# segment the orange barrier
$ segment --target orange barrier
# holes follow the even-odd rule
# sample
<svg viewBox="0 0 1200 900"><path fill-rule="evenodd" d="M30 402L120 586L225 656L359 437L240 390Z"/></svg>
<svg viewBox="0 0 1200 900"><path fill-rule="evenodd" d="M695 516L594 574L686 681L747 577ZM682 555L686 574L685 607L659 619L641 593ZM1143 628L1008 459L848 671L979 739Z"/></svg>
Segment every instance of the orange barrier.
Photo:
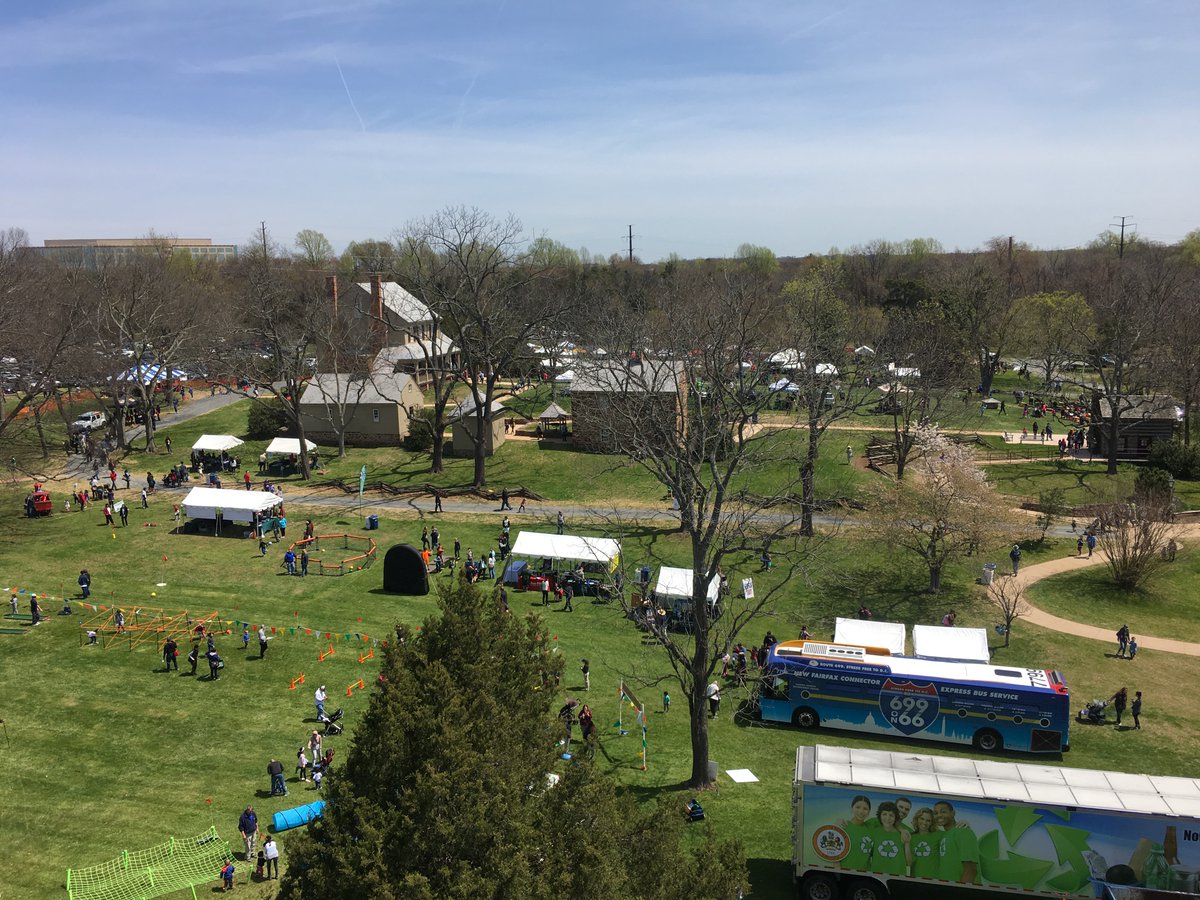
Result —
<svg viewBox="0 0 1200 900"><path fill-rule="evenodd" d="M361 690L364 689L365 685L364 680L360 678L357 682L353 682L346 688L346 697L352 697L354 688Z"/></svg>
<svg viewBox="0 0 1200 900"><path fill-rule="evenodd" d="M319 575L339 576L369 568L377 559L377 545L374 539L364 535L344 534L320 535L295 542L288 547L296 554L298 561L301 550L310 549L309 571ZM361 548L361 552L342 558L336 562L328 562L323 558L313 555L331 549L353 550Z"/></svg>
<svg viewBox="0 0 1200 900"><path fill-rule="evenodd" d="M304 673L300 673L298 677L291 679L290 686L289 690L295 690L297 684L303 684L305 679Z"/></svg>
<svg viewBox="0 0 1200 900"><path fill-rule="evenodd" d="M358 660L360 664L364 663L366 660L374 658L373 647L364 655L360 655Z"/></svg>
<svg viewBox="0 0 1200 900"><path fill-rule="evenodd" d="M324 662L328 656L332 656L337 654L332 644L330 644L327 650L319 653L319 662Z"/></svg>

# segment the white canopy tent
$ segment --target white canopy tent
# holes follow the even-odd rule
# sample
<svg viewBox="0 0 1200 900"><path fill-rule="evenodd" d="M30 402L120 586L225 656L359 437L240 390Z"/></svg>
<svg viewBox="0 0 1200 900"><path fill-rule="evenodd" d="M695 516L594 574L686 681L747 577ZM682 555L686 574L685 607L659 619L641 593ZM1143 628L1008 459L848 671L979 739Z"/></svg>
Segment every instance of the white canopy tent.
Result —
<svg viewBox="0 0 1200 900"><path fill-rule="evenodd" d="M990 661L987 630L980 628L959 628L951 626L929 625L914 625L913 630L913 654L919 658L966 662L985 663Z"/></svg>
<svg viewBox="0 0 1200 900"><path fill-rule="evenodd" d="M265 450L268 455L295 455L299 456L301 452L300 447L299 439L293 438L274 438ZM306 439L305 444L308 451L313 451L317 449L317 445Z"/></svg>
<svg viewBox="0 0 1200 900"><path fill-rule="evenodd" d="M896 623L838 617L836 621L835 634L835 643L869 647L884 648L894 655L903 655L905 651L906 631L904 623Z"/></svg>
<svg viewBox="0 0 1200 900"><path fill-rule="evenodd" d="M206 452L218 452L231 450L242 445L243 441L231 435L218 435L202 434L192 446L192 450Z"/></svg>
<svg viewBox="0 0 1200 900"><path fill-rule="evenodd" d="M211 488L207 487L195 487L186 496L181 507L184 514L190 518L215 519L217 510L221 510L222 520L250 524L254 519L254 514L267 512L284 503L281 497L269 492Z"/></svg>
<svg viewBox="0 0 1200 900"><path fill-rule="evenodd" d="M519 533L511 551L513 556L529 558L538 557L560 560L604 563L610 565L620 557L620 544L616 540L604 538L539 533L524 531Z"/></svg>
<svg viewBox="0 0 1200 900"><path fill-rule="evenodd" d="M654 591L657 596L678 599L690 600L692 596L693 574L691 569L663 566L659 571ZM720 580L717 576L709 582L707 596L710 603L716 602L719 594Z"/></svg>

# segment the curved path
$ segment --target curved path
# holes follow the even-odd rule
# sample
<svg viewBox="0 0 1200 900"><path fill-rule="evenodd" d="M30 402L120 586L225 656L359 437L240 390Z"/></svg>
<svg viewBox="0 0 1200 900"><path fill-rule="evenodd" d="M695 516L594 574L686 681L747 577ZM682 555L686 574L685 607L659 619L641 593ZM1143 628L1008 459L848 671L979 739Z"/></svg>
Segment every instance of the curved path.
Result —
<svg viewBox="0 0 1200 900"><path fill-rule="evenodd" d="M1116 627L1099 627L1076 622L1055 616L1034 606L1026 600L1027 611L1021 616L1024 620L1056 632L1065 633L1114 644ZM1022 567L1016 577L1018 585L1023 589L1040 580L1062 573L1103 564L1105 559L1098 551L1091 558L1071 556ZM1138 631L1138 648L1196 656L1200 656L1200 644L1144 635ZM1011 577L1002 575L997 571L997 577Z"/></svg>

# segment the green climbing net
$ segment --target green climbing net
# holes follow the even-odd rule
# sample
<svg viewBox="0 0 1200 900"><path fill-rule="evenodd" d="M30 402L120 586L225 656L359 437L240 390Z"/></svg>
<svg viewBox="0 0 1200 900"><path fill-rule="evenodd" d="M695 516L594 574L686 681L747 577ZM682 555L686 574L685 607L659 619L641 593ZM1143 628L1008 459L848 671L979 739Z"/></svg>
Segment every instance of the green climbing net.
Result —
<svg viewBox="0 0 1200 900"><path fill-rule="evenodd" d="M66 882L69 900L147 900L187 889L195 896L195 886L217 880L222 866L233 859L229 844L219 838L214 827L192 839L170 839L164 843L145 850L125 851L114 860L81 869L68 869Z"/></svg>

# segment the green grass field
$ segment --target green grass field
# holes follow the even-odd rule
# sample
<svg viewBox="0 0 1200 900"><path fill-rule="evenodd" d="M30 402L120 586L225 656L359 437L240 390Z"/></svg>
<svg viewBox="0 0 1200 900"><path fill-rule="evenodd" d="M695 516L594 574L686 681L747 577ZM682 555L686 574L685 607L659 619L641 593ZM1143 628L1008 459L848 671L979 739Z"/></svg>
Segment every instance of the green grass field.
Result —
<svg viewBox="0 0 1200 900"><path fill-rule="evenodd" d="M57 616L57 599L42 604L48 621L25 635L0 635L0 716L7 723L6 777L0 780L0 825L9 859L0 897L61 897L65 871L161 842L168 835L195 835L213 823L236 845L236 816L251 802L265 825L274 811L309 801L314 794L291 779L296 749L313 726L313 687L324 681L335 706L346 708L347 734L331 742L343 763L366 695L344 696L348 684L373 681L375 663L357 658L370 644L353 635L384 639L397 621L418 622L435 608L431 597L398 597L382 593L380 567L337 578L289 578L281 573L279 546L263 559L248 540L171 534L170 509L177 496L161 492L147 513L134 508L128 529L109 530L97 510L29 521L17 516L25 485L15 485L0 494L11 514L0 527L0 569L11 586L53 595L74 594L79 568L93 573L93 603L134 608L157 606L220 613L232 633L217 641L228 668L217 682L164 672L155 649L81 646L80 620L93 615L75 603L73 616ZM592 660L590 702L602 727L599 763L643 800L676 793L691 769L685 701L676 692L669 716L659 710L665 659L613 606L580 599L572 614L540 607L540 594L511 594L514 612L542 614L566 661L565 693L580 691L579 660ZM997 662L1058 668L1066 674L1078 705L1091 696L1108 696L1123 683L1147 693L1145 731L1075 728L1065 765L1163 773L1193 772L1192 730L1200 700L1175 686L1200 676L1200 660L1143 653L1133 665L1106 658L1107 646L1017 623L1011 648L997 651ZM827 542L809 570L784 584L769 618L752 624L742 637L749 647L770 628L782 639L794 638L802 622L821 636L865 601L880 619L932 624L953 606L962 625L992 628L996 620L973 583L982 560L1004 558L998 550L953 568L939 597L924 594L925 571L849 531ZM711 757L723 768L750 768L760 783L736 786L723 777L721 789L703 801L719 832L738 835L747 848L756 897L789 897L791 779L796 745L818 741L955 754L954 748L742 723L733 714L748 692L729 686L713 729ZM687 545L678 534L633 526L622 534L626 564L687 562ZM630 681L650 709L648 770L641 772L636 735L618 735L616 688L621 677ZM445 545L457 538L478 553L494 543L499 517L487 514L438 521ZM606 457L563 453L562 479L597 480L590 492L628 490L615 476L586 469L592 460L618 465ZM422 521L410 514L384 517L375 536L381 547L419 540ZM195 433L237 431L237 406L172 431L178 452ZM238 621L272 625L276 631L265 659L242 651ZM345 509L313 509L319 533L361 532L361 518ZM265 766L273 755L286 764L291 797L269 798ZM778 570L763 577L753 559L729 560L731 582L753 573L760 593L782 578ZM1069 551L1065 543L1030 546L1025 562ZM1170 618L1159 624L1148 605L1136 628L1169 634ZM245 888L247 867L239 864L238 891L252 897L273 895L264 887ZM288 507L293 529L310 511ZM307 681L293 692L288 683L303 671ZM320 663L317 654L332 645L336 654ZM285 867L289 836L279 837ZM831 461L856 483L851 467Z"/></svg>

